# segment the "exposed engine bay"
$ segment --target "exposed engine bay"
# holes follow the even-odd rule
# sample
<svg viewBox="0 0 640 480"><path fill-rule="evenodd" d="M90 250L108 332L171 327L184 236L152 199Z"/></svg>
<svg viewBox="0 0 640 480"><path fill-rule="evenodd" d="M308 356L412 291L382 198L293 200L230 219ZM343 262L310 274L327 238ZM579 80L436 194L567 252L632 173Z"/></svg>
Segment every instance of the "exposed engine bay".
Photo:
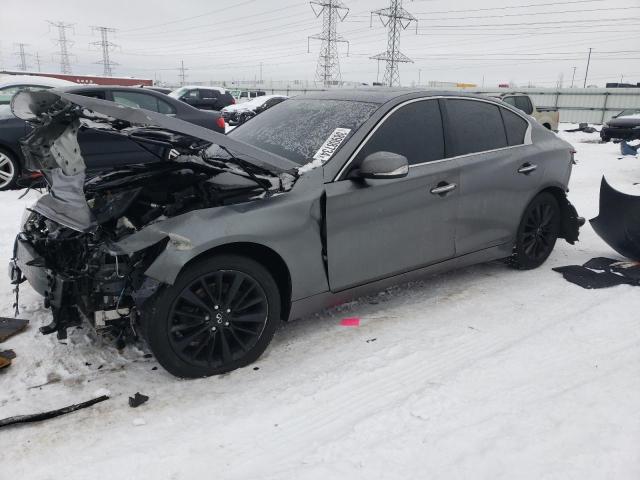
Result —
<svg viewBox="0 0 640 480"><path fill-rule="evenodd" d="M125 254L114 244L147 226L197 210L219 207L258 200L283 193L295 183L295 173L251 162L253 152L243 154L236 145L226 146L226 137L174 119L148 118L140 118L140 110L124 109L108 102L71 95L45 92L27 92L25 97L16 96L12 108L28 117L36 128L22 143L28 168L42 171L49 191L28 212L16 241L11 276L16 286L25 280L26 271L33 287L45 297L45 306L52 310L53 322L40 330L46 334L56 332L59 338L66 338L67 328L79 325L85 318L116 339L119 345L137 337L138 318L145 301L162 287L161 283L146 276L144 272L170 241L179 243L182 239L168 236L133 253ZM158 162L123 166L100 172L86 170L77 141L77 131L82 128L110 129L114 134L124 135L159 152ZM153 125L169 122L170 128ZM184 248L189 248L188 239L184 239Z"/></svg>

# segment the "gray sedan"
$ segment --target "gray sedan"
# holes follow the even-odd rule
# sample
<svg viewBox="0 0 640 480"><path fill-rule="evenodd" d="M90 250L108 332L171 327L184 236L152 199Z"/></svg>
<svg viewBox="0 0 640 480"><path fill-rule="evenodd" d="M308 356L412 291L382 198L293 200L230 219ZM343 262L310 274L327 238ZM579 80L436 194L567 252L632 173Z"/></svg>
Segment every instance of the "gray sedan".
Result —
<svg viewBox="0 0 640 480"><path fill-rule="evenodd" d="M87 320L120 343L143 336L160 363L175 376L196 377L223 373L250 364L264 352L281 320L290 320L392 285L433 273L501 258L517 269L533 269L546 261L558 238L575 243L581 221L566 195L573 159L573 147L507 104L479 96L398 89L333 90L299 97L275 106L226 136L151 112L118 107L112 103L59 92L30 92L14 98L13 113L40 125L24 145L30 168L42 170L52 190L32 207L17 238L11 269L14 284L27 279L51 308L53 321L41 330L64 337L67 329ZM156 163L126 166L91 178L85 176L82 157L74 147L79 124L170 147L171 157Z"/></svg>

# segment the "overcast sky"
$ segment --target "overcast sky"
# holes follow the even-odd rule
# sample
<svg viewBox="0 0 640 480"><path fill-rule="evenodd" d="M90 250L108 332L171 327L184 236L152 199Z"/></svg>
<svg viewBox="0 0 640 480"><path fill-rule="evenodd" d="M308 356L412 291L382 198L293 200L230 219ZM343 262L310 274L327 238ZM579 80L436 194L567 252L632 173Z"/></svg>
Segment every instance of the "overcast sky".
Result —
<svg viewBox="0 0 640 480"><path fill-rule="evenodd" d="M60 71L55 58L57 30L50 28L46 20L71 22L76 26L67 35L76 43L71 47L73 73L102 74L100 49L89 44L100 39L91 29L92 24L118 29L109 39L120 46L111 51L115 75L155 78L165 82L177 83L179 62L184 61L189 81L252 79L260 75L260 62L264 80L313 80L321 42L311 40L311 52L307 53L307 37L321 31L322 21L315 16L307 0L111 0L104 2L81 0L0 0L0 67L15 68L18 63L15 43L26 43L30 66L36 70L35 53L39 54L42 71ZM406 86L421 80L469 82L491 86L510 81L520 85L554 86L562 74L564 86L569 86L576 66L576 84L582 86L589 46L594 49L589 74L589 84L603 85L608 81L640 81L640 0L513 0L404 0L404 7L419 19L417 32L414 24L402 32L400 50L416 62L400 66L401 83ZM348 57L346 46L340 45L340 60L343 80L370 82L377 80L377 62L368 58L387 49L387 32L377 17L370 28L370 11L388 6L388 0L343 0L351 12L337 30L351 43Z"/></svg>

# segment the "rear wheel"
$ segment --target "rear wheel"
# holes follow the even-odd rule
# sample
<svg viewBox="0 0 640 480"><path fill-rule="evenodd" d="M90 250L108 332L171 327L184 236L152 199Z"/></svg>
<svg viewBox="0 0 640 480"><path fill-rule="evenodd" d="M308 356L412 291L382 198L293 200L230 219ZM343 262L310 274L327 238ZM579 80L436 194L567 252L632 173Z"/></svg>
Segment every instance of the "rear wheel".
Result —
<svg viewBox="0 0 640 480"><path fill-rule="evenodd" d="M0 191L13 188L15 185L20 171L18 162L15 156L4 150L0 149Z"/></svg>
<svg viewBox="0 0 640 480"><path fill-rule="evenodd" d="M518 229L514 251L509 263L516 268L523 270L537 268L545 262L553 250L560 231L561 213L557 200L551 193L543 192L536 196L526 208Z"/></svg>
<svg viewBox="0 0 640 480"><path fill-rule="evenodd" d="M267 270L260 264L249 258L233 255L223 255L210 258L187 267L179 276L174 285L169 286L158 293L145 317L146 336L151 349L162 366L175 376L192 378L220 374L239 368L255 361L266 349L280 321L281 304L277 284Z"/></svg>

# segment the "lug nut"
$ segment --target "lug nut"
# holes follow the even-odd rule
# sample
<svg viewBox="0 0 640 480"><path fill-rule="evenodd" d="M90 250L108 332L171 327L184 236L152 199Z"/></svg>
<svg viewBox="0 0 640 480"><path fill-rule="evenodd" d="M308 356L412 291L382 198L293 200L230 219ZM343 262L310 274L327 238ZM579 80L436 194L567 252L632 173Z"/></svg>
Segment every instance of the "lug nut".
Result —
<svg viewBox="0 0 640 480"><path fill-rule="evenodd" d="M206 315L205 318L206 321L209 321L210 320L210 316L208 315Z"/></svg>
<svg viewBox="0 0 640 480"><path fill-rule="evenodd" d="M224 325L228 327L229 326L229 322L225 322Z"/></svg>
<svg viewBox="0 0 640 480"><path fill-rule="evenodd" d="M214 307L215 310L218 310L219 308L218 304L217 306L216 304Z"/></svg>
<svg viewBox="0 0 640 480"><path fill-rule="evenodd" d="M226 313L231 313L231 311L232 310L228 309L227 308Z"/></svg>
<svg viewBox="0 0 640 480"><path fill-rule="evenodd" d="M216 327L215 326L211 328L211 331L214 332L216 331Z"/></svg>

